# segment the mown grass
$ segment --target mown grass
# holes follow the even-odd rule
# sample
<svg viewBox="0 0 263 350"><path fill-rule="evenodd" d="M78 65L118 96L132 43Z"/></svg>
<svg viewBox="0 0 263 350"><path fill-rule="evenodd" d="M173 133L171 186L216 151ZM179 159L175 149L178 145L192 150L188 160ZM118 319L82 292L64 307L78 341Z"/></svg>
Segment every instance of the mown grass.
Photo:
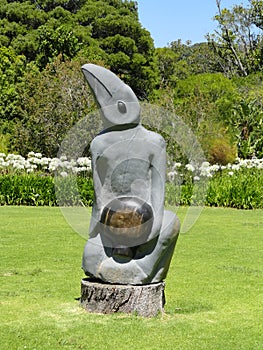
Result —
<svg viewBox="0 0 263 350"><path fill-rule="evenodd" d="M112 315L103 315L89 314L79 307L77 299L80 295L80 282L83 275L80 267L82 252L85 241L70 228L62 216L59 208L39 207L8 207L0 207L1 253L0 345L0 349L159 349L219 349L258 350L263 348L262 321L262 288L263 267L262 260L263 210L246 211L242 210L215 208L205 208L195 226L187 233L180 236L166 282L166 313L155 318L146 319L133 315L116 314ZM186 208L180 208L178 214L181 219L185 216Z"/></svg>

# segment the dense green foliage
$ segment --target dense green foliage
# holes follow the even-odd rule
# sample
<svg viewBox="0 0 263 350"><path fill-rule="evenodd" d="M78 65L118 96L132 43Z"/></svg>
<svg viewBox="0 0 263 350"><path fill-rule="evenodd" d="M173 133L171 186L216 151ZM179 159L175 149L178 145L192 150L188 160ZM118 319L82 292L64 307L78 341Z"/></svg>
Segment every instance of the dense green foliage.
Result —
<svg viewBox="0 0 263 350"><path fill-rule="evenodd" d="M212 35L207 35L208 41L218 57L218 61L224 72L229 76L238 75L246 76L252 72L256 72L261 69L263 61L263 44L262 35L258 34L254 29L255 26L260 29L260 17L262 14L262 2L250 0L251 6L246 8L241 5L234 5L231 10L225 8L221 8L221 0L216 0L218 12L215 18L218 24L218 30Z"/></svg>
<svg viewBox="0 0 263 350"><path fill-rule="evenodd" d="M102 315L90 314L83 310L76 299L80 296L80 282L84 275L80 267L85 240L73 231L63 217L59 208L37 207L0 207L1 247L1 303L0 324L1 350L22 349L60 350L65 349L97 349L154 350L164 348L170 350L220 350L262 350L262 233L262 210L247 211L231 209L204 208L196 224L189 233L180 235L166 280L165 293L166 299L165 314L154 318L142 318L135 315L116 314L110 315ZM183 223L186 207L176 211L179 218Z"/></svg>
<svg viewBox="0 0 263 350"><path fill-rule="evenodd" d="M230 207L240 209L248 209L263 208L263 182L262 169L242 169L231 176L227 176L227 174L217 174L213 177L213 181L210 182L206 200L206 203L211 206Z"/></svg>
<svg viewBox="0 0 263 350"><path fill-rule="evenodd" d="M263 182L262 169L245 169L239 171L230 176L227 171L217 173L209 182L207 192L205 198L201 197L202 201L197 204L215 207L227 207L239 209L250 209L263 208ZM167 183L166 188L166 205L189 205L195 201L195 198L193 197L194 183L189 182L178 187L171 183Z"/></svg>
<svg viewBox="0 0 263 350"><path fill-rule="evenodd" d="M57 60L50 65L43 71L26 71L24 77L23 82L17 86L17 91L19 95L19 107L21 119L16 120L16 126L13 132L14 137L10 141L10 147L14 150L20 149L20 154L26 155L32 150L43 153L47 156L55 156L61 143L69 129L79 120L85 117L94 107L93 99L89 90L84 86L82 74L80 69L81 61L68 61L62 64ZM93 122L93 126L97 125Z"/></svg>
<svg viewBox="0 0 263 350"><path fill-rule="evenodd" d="M41 0L37 1L16 1L2 0L0 6L0 71L1 75L0 86L0 151L15 150L24 155L31 150L40 151L48 156L57 154L61 141L66 133L75 122L90 112L93 102L87 97L88 93L80 71L81 64L92 62L107 66L133 88L139 98L146 98L152 93L158 79L154 51L153 41L149 32L142 27L138 19L137 4L133 1L110 0L104 1L97 0L89 1L85 0L73 1L62 0L54 1Z"/></svg>
<svg viewBox="0 0 263 350"><path fill-rule="evenodd" d="M1 26L0 45L15 50L17 55L23 54L28 62L32 61L42 70L60 54L62 61L73 58L77 55L84 55L87 60L102 60L110 67L113 72L120 74L125 81L129 84L140 97L146 97L153 87L155 76L155 69L153 57L154 45L149 32L142 28L138 20L137 7L136 2L132 1L111 0L103 1L98 0L88 1L81 0L73 1L64 0L54 1L41 0L37 1L14 1L2 0L0 7L0 22Z"/></svg>
<svg viewBox="0 0 263 350"><path fill-rule="evenodd" d="M221 1L215 0L219 11L214 15L218 25L217 32L207 35L207 42L192 45L190 41L184 43L179 39L172 42L165 48L154 48L151 35L139 22L137 5L135 1L110 0L104 1L96 0L16 1L2 0L0 6L0 151L13 152L25 155L30 151L40 152L46 156L52 157L56 156L62 141L70 128L78 121L93 112L95 108L94 101L80 71L81 64L92 62L108 67L130 85L140 99L146 99L153 104L166 108L181 117L186 124L193 130L203 148L205 155L210 162L225 164L234 160L238 156L243 158L262 157L263 142L262 119L263 80L262 69L263 60L262 9L262 1L251 0L248 7L238 5L228 9L221 8ZM175 149L175 144L169 141L169 152ZM97 125L93 119L91 123L95 131Z"/></svg>
<svg viewBox="0 0 263 350"><path fill-rule="evenodd" d="M71 206L80 205L79 198L76 194L73 186L76 179L69 177L64 180L56 194L55 189L54 178L51 176L47 176L32 174L28 174L18 175L14 174L12 175L0 175L0 205L16 205L39 206L57 206L58 204L57 197L62 193L67 194L63 204ZM93 184L90 178L77 177L78 190L82 203L87 206L91 205L93 200ZM61 186L66 187L66 191L65 192Z"/></svg>
<svg viewBox="0 0 263 350"><path fill-rule="evenodd" d="M173 111L176 115L180 116L187 125L193 130L204 150L206 157L210 162L223 164L234 161L237 155L242 158L249 158L253 156L260 158L262 157L262 142L263 138L262 117L262 112L263 108L262 101L263 87L262 82L263 76L260 72L244 78L240 77L229 79L221 73L206 73L195 75L190 75L184 79L178 80L174 88L167 88L163 90L159 90L159 95L156 102L166 108Z"/></svg>

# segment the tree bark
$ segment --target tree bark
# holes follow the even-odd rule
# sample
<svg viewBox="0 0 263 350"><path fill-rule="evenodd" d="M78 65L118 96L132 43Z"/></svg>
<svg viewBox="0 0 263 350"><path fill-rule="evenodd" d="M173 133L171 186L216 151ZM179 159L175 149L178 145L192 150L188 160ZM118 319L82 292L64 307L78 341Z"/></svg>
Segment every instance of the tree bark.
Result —
<svg viewBox="0 0 263 350"><path fill-rule="evenodd" d="M118 312L135 314L146 317L152 317L164 312L165 297L164 294L165 283L163 282L145 285L122 285L103 283L97 280L86 278L81 280L81 292L80 305L89 312L94 313L110 314Z"/></svg>

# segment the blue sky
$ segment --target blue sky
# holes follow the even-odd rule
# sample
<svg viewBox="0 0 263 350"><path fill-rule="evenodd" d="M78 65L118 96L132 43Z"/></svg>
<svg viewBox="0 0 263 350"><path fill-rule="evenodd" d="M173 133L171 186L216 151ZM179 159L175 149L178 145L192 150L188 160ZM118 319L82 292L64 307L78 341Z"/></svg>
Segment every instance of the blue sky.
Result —
<svg viewBox="0 0 263 350"><path fill-rule="evenodd" d="M139 18L141 25L150 32L155 44L155 47L162 47L167 46L167 44L178 39L182 39L183 42L190 40L194 43L206 41L204 37L206 33L212 33L216 27L216 23L213 19L217 12L216 0L137 0L139 13ZM233 5L240 4L247 6L250 2L247 0L221 0L221 7L230 9Z"/></svg>

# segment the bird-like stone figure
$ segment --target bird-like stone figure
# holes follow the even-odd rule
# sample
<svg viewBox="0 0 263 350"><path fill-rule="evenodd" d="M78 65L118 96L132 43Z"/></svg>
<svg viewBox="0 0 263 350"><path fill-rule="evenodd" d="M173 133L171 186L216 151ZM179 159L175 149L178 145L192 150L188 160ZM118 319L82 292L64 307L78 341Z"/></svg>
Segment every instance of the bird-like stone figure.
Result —
<svg viewBox="0 0 263 350"><path fill-rule="evenodd" d="M176 215L172 212L164 210L166 159L166 147L164 139L158 134L144 128L140 122L140 105L132 89L113 73L106 68L92 64L85 64L81 69L98 104L103 122L104 128L93 140L90 147L91 151L94 188L94 200L89 232L89 238L84 249L82 267L87 276L94 277L108 283L139 285L163 281L167 273L179 233L179 221Z"/></svg>

